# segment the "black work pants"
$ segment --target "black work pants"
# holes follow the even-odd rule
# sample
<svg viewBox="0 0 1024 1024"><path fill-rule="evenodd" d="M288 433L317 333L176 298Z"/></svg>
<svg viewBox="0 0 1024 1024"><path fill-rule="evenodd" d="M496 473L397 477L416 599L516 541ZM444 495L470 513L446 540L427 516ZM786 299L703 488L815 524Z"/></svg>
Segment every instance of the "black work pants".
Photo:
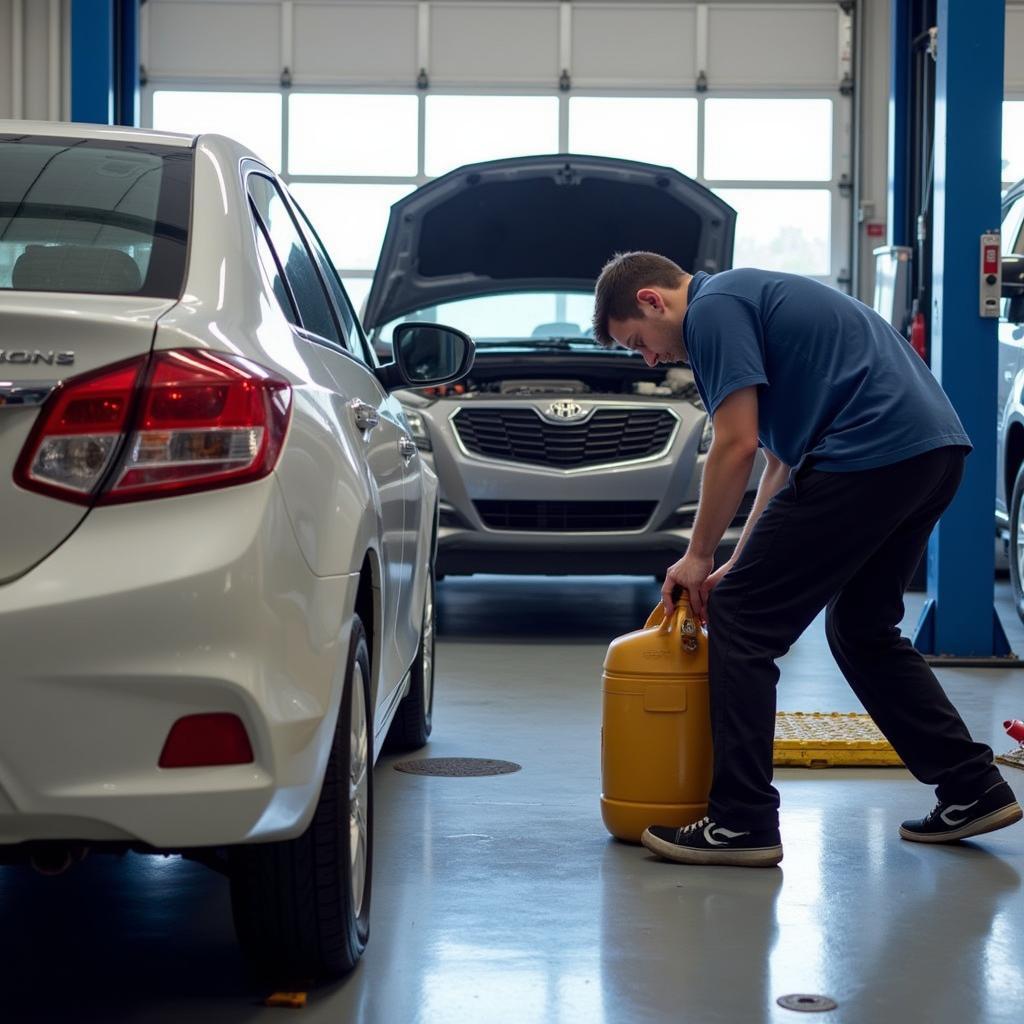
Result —
<svg viewBox="0 0 1024 1024"><path fill-rule="evenodd" d="M965 448L943 447L882 468L840 473L802 467L764 509L735 566L712 592L708 603L711 719L715 763L708 815L731 829L761 830L778 826L779 793L771 784L778 670L774 660L785 653L820 611L827 606L826 632L831 651L850 686L917 780L936 786L939 800L971 800L1000 778L990 748L974 741L926 662L898 629L904 613L903 596L936 522L954 497L963 474Z"/></svg>

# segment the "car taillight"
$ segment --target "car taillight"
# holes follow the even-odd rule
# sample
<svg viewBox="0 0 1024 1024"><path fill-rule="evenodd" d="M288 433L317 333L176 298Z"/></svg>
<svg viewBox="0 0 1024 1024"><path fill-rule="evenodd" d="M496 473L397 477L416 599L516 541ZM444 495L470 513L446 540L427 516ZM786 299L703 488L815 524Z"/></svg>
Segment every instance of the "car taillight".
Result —
<svg viewBox="0 0 1024 1024"><path fill-rule="evenodd" d="M176 350L154 353L140 389L136 387L145 358L67 382L44 408L19 464L15 479L24 487L82 503L111 504L212 488L261 478L274 469L290 416L291 390L288 382L241 356L199 350ZM116 452L121 452L112 472L109 467ZM95 490L106 479L101 492Z"/></svg>
<svg viewBox="0 0 1024 1024"><path fill-rule="evenodd" d="M177 720L171 728L158 761L159 768L207 767L211 766L253 763L254 757L248 734L242 721L235 714L219 712L189 715Z"/></svg>
<svg viewBox="0 0 1024 1024"><path fill-rule="evenodd" d="M146 363L144 356L75 378L60 387L47 401L15 469L15 479L23 487L84 504L90 503L95 490L106 474L122 439L136 393L136 385Z"/></svg>

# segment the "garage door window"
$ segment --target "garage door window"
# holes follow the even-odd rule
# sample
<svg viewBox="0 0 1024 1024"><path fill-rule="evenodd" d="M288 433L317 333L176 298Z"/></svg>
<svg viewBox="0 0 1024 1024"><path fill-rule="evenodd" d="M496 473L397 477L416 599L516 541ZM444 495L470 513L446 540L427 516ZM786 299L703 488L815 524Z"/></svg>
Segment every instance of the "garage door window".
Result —
<svg viewBox="0 0 1024 1024"><path fill-rule="evenodd" d="M832 174L832 101L825 99L745 99L710 99L706 100L705 151L704 177L709 180L828 181Z"/></svg>
<svg viewBox="0 0 1024 1024"><path fill-rule="evenodd" d="M261 129L281 132L285 157L283 176L296 198L309 212L356 308L361 308L370 287L392 204L424 183L463 164L520 155L571 152L633 159L672 167L713 189L738 209L734 265L787 271L837 281L842 274L849 207L837 126L841 101L833 96L671 95L668 90L646 94L602 91L516 95L511 87L474 93L326 89L285 91L287 118L269 112ZM227 93L222 109L238 116L210 125L211 108L168 124L168 95L208 108L210 92L154 92L154 118L165 127L212 128L240 136L248 129L248 107L257 93ZM1024 103L1007 105L1008 125L1018 116L1024 130ZM247 140L257 152L273 149L259 141Z"/></svg>
<svg viewBox="0 0 1024 1024"><path fill-rule="evenodd" d="M697 129L699 105L695 99L662 97L574 97L569 100L569 149L570 153L603 155L653 163L672 167L691 177L698 175Z"/></svg>
<svg viewBox="0 0 1024 1024"><path fill-rule="evenodd" d="M411 185L308 183L296 182L289 189L314 223L335 265L345 269L372 271L376 264L388 220L391 205L414 189Z"/></svg>
<svg viewBox="0 0 1024 1024"><path fill-rule="evenodd" d="M185 90L159 90L153 93L153 129L191 134L220 134L233 138L249 148L275 171L281 171L282 99L278 92L224 92Z"/></svg>
<svg viewBox="0 0 1024 1024"><path fill-rule="evenodd" d="M749 266L821 277L832 275L832 227L835 204L833 187L807 187L815 183L833 185L833 100L822 98L710 98L705 101L705 136L703 180L738 211L733 266Z"/></svg>
<svg viewBox="0 0 1024 1024"><path fill-rule="evenodd" d="M462 164L514 156L555 153L559 150L559 106L557 97L531 96L431 96L426 99L425 122L425 172L427 176L438 176Z"/></svg>
<svg viewBox="0 0 1024 1024"><path fill-rule="evenodd" d="M288 168L291 175L414 176L417 172L418 99L409 95L339 94L299 93L289 98Z"/></svg>
<svg viewBox="0 0 1024 1024"><path fill-rule="evenodd" d="M747 189L715 188L715 192L738 211L733 266L738 267L751 267L817 276L827 276L830 272L831 194L828 190L776 189Z"/></svg>

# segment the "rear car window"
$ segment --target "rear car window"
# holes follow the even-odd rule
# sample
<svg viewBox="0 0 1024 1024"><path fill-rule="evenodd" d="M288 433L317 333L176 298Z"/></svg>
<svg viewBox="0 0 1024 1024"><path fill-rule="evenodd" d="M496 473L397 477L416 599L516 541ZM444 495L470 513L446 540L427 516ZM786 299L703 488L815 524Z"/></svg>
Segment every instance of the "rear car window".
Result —
<svg viewBox="0 0 1024 1024"><path fill-rule="evenodd" d="M0 289L133 295L175 298L182 293L186 264L193 161L193 149L142 143L35 136L0 135Z"/></svg>

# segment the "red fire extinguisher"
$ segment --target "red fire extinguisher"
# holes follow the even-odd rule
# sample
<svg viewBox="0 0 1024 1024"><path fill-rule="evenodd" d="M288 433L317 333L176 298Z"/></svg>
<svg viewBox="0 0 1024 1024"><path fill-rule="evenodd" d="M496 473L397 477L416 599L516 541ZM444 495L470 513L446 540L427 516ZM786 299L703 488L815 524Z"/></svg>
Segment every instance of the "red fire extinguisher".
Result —
<svg viewBox="0 0 1024 1024"><path fill-rule="evenodd" d="M920 312L916 312L911 322L910 341L911 345L920 357L927 361L926 342L926 328L924 315Z"/></svg>

